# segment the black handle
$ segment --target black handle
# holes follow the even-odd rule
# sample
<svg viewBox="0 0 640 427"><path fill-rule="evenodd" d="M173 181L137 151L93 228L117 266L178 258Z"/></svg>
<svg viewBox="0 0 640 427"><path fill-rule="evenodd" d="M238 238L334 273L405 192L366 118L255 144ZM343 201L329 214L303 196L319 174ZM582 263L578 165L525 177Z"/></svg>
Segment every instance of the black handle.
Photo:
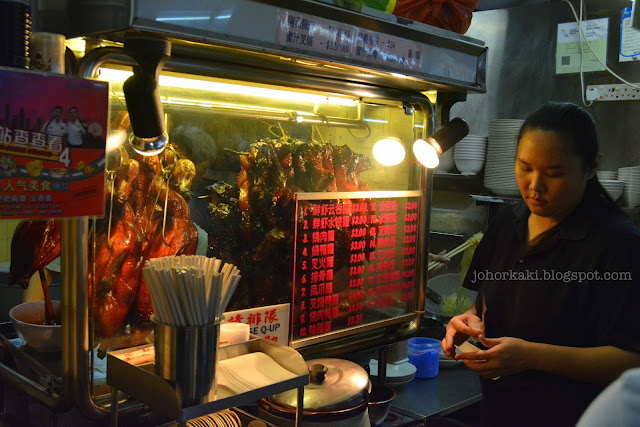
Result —
<svg viewBox="0 0 640 427"><path fill-rule="evenodd" d="M309 367L310 377L310 382L314 384L322 384L328 371L327 367L321 364L315 364Z"/></svg>
<svg viewBox="0 0 640 427"><path fill-rule="evenodd" d="M437 304L440 304L442 300L442 296L432 289L427 286L426 289L426 297L432 301Z"/></svg>

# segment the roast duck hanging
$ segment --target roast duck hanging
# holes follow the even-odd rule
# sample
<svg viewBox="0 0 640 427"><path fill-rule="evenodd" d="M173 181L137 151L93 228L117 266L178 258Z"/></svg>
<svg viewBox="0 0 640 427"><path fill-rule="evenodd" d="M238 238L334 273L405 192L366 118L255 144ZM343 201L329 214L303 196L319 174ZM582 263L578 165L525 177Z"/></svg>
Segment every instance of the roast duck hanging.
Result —
<svg viewBox="0 0 640 427"><path fill-rule="evenodd" d="M124 159L119 167L108 174L105 217L95 222L95 250L89 249L89 291L93 306L96 331L99 337L109 337L122 330L128 320L134 326L148 321L152 308L150 297L141 269L147 259L176 255L194 255L197 247L198 232L190 217L188 205L180 193L188 191L196 168L190 160L177 158L174 152L170 151L165 155ZM60 255L60 222L56 220L42 221L24 221L19 224L12 239L12 255L9 279L9 285L17 284L26 287L31 276Z"/></svg>
<svg viewBox="0 0 640 427"><path fill-rule="evenodd" d="M373 166L369 158L362 154L354 153L347 145L337 146L329 143L313 141L308 142L284 136L280 138L260 139L251 144L247 151L240 153L241 169L235 186L222 182L217 182L209 187L210 196L208 241L209 245L208 255L218 257L238 266L243 272L241 281L228 307L230 310L290 302L292 289L295 213L295 192L348 192L369 190L369 186L360 179L359 175ZM348 230L339 228L335 232L336 240L335 270L338 271L342 264L348 265L350 236Z"/></svg>

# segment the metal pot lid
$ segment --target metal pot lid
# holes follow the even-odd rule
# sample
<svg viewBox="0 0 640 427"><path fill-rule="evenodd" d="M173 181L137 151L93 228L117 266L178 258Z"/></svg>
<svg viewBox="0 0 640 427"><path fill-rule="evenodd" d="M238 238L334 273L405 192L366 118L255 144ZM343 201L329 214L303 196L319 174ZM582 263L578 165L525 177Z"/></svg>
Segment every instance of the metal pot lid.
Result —
<svg viewBox="0 0 640 427"><path fill-rule="evenodd" d="M324 358L306 361L310 374L310 383L304 387L304 410L322 412L350 409L363 403L366 399L370 384L368 375L362 367L355 363L340 359ZM297 403L297 390L293 389L273 396L269 399L276 404L283 406L295 407Z"/></svg>

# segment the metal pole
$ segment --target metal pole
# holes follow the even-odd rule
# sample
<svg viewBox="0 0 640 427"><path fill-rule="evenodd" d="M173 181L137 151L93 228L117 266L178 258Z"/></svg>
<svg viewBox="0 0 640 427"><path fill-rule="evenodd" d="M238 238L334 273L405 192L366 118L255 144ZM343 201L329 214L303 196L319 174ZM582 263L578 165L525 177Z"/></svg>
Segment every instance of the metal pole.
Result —
<svg viewBox="0 0 640 427"><path fill-rule="evenodd" d="M61 255L62 273L62 343L63 389L68 392L81 413L91 419L101 419L106 417L109 413L107 409L96 405L92 400L89 379L89 321L88 282L88 241L89 229L87 216L78 218L61 220L61 231L62 251Z"/></svg>

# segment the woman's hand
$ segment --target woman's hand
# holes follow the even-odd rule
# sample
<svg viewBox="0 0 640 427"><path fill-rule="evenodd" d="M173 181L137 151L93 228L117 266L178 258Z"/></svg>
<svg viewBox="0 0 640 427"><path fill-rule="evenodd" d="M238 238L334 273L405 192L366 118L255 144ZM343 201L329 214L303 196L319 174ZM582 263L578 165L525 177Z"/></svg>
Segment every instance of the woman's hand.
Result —
<svg viewBox="0 0 640 427"><path fill-rule="evenodd" d="M450 258L445 255L447 251L443 250L437 254L429 253L428 256L428 260L430 263L435 261L439 263L430 273L431 274L432 274L438 271L446 266L450 260Z"/></svg>
<svg viewBox="0 0 640 427"><path fill-rule="evenodd" d="M446 334L442 341L442 348L445 354L452 358L455 356L455 346L462 344L469 336L478 337L479 335L484 333L484 328L481 320L472 309L467 312L452 318L447 325L446 330Z"/></svg>
<svg viewBox="0 0 640 427"><path fill-rule="evenodd" d="M518 338L506 337L490 339L481 334L478 337L483 345L489 349L485 350L471 351L455 355L456 360L463 360L464 364L482 377L494 379L498 377L515 374L531 369L530 358L532 354L531 348L531 343Z"/></svg>

